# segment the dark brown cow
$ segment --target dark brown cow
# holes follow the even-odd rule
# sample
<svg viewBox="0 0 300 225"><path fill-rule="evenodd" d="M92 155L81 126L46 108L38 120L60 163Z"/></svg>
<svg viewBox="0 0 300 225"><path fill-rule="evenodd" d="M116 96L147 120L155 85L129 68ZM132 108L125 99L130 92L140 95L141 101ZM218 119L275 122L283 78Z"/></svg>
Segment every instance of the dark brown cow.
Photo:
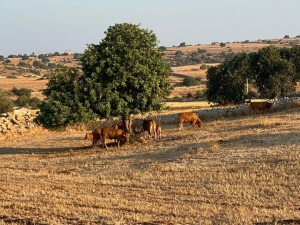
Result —
<svg viewBox="0 0 300 225"><path fill-rule="evenodd" d="M252 113L252 115L257 113L255 112L262 111L263 113L267 113L267 111L272 107L274 103L266 102L250 102L250 108Z"/></svg>
<svg viewBox="0 0 300 225"><path fill-rule="evenodd" d="M148 134L148 138L151 138L151 133L153 133L155 140L157 136L156 129L157 131L157 126L155 120L149 119L144 119L143 122L143 128L144 132L147 132Z"/></svg>
<svg viewBox="0 0 300 225"><path fill-rule="evenodd" d="M186 122L190 122L190 128L193 129L196 122L199 128L203 127L202 126L202 122L196 113L190 112L185 112L183 113L179 113L178 116L178 123L179 131L182 130L183 130L183 123Z"/></svg>
<svg viewBox="0 0 300 225"><path fill-rule="evenodd" d="M90 133L86 133L84 140L90 140L92 142L92 146L95 147L96 147L96 144L100 141L101 137L100 134L101 130L99 129L95 129L94 131Z"/></svg>
<svg viewBox="0 0 300 225"><path fill-rule="evenodd" d="M120 142L123 141L127 141L129 138L130 133L127 133L120 129L110 128L102 128L101 131L101 135L103 144L103 148L105 146L106 150L108 148L106 144L106 139L113 139L117 140L117 144L119 148L120 146Z"/></svg>

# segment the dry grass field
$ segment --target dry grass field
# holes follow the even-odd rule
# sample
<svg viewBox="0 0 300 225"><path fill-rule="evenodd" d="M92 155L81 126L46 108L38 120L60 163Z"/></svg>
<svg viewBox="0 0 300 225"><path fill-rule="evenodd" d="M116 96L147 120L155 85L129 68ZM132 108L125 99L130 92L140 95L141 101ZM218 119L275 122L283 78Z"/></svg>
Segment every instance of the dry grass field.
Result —
<svg viewBox="0 0 300 225"><path fill-rule="evenodd" d="M0 224L173 224L293 224L299 224L300 220L300 140L300 118L298 109L263 116L226 118L204 122L203 129L178 131L176 125L163 125L163 135L161 140L150 140L132 141L118 149L113 142L106 151L103 147L92 149L89 141L83 140L86 130L57 132L43 131L0 141L0 189Z"/></svg>
<svg viewBox="0 0 300 225"><path fill-rule="evenodd" d="M52 225L57 224L125 224L144 225L209 224L213 225L226 224L254 224L258 225L279 224L300 224L300 119L299 108L263 115L238 117L204 121L202 129L178 131L177 124L163 125L162 140L146 140L132 135L131 141L118 149L113 142L109 142L109 149L105 150L102 146L93 149L90 142L84 139L85 134L98 126L76 128L65 131L53 131L37 129L25 134L9 135L0 139L0 224ZM222 48L218 44L167 48L167 54L174 54L178 49L186 54L204 48L210 53L254 51L270 44L257 42L255 43L226 43L226 47ZM32 97L36 96L42 98L41 91L46 88L47 80L40 80L36 77L1 78L11 74L11 70L5 70L0 62L0 88L10 90L14 87L19 88L29 88L33 90ZM195 87L175 87L170 97L177 96L181 97L205 88L205 70L200 70L200 65L171 67L175 73L201 78L204 82ZM169 109L162 113L185 111L209 107L207 102L168 102ZM52 63L60 63L63 59L69 65L77 65L71 56L51 57ZM181 82L182 78L173 76L171 82ZM12 59L14 66L19 63ZM287 44L283 42L280 46Z"/></svg>

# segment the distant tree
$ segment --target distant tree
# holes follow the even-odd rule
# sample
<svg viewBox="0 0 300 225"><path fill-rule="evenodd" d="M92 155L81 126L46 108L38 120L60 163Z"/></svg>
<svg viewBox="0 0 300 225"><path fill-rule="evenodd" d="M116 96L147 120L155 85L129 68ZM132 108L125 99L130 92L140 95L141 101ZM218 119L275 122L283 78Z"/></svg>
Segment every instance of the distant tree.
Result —
<svg viewBox="0 0 300 225"><path fill-rule="evenodd" d="M54 52L52 56L59 56L62 55L58 52Z"/></svg>
<svg viewBox="0 0 300 225"><path fill-rule="evenodd" d="M181 59L183 55L183 52L181 50L177 50L175 53L175 58L177 59Z"/></svg>
<svg viewBox="0 0 300 225"><path fill-rule="evenodd" d="M75 58L73 59L80 60L80 58L81 54L79 53L74 53L73 57Z"/></svg>
<svg viewBox="0 0 300 225"><path fill-rule="evenodd" d="M6 58L18 58L18 56L16 55L10 55Z"/></svg>
<svg viewBox="0 0 300 225"><path fill-rule="evenodd" d="M167 49L165 46L161 46L157 49L164 51L168 50Z"/></svg>
<svg viewBox="0 0 300 225"><path fill-rule="evenodd" d="M262 97L273 98L279 94L284 95L290 92L294 92L295 90L297 78L297 74L294 68L295 68L291 60L285 59L280 55L280 49L274 46L275 45L271 45L260 49L259 49L257 53L250 54L251 65L251 73L253 78L256 82L257 87L259 92Z"/></svg>
<svg viewBox="0 0 300 225"><path fill-rule="evenodd" d="M187 45L185 44L187 43L184 42L180 43L179 47L180 46L181 47L185 47Z"/></svg>
<svg viewBox="0 0 300 225"><path fill-rule="evenodd" d="M8 92L0 88L0 113L5 113L14 111L13 110L13 104L9 98L9 96Z"/></svg>
<svg viewBox="0 0 300 225"><path fill-rule="evenodd" d="M224 105L231 103L235 103L236 104L244 101L246 93L245 92L245 81L248 75L249 71L249 61L247 53L240 53L235 55L233 59L229 61L225 61L217 66L210 67L207 71L207 89L206 93L208 101L218 103Z"/></svg>
<svg viewBox="0 0 300 225"><path fill-rule="evenodd" d="M225 47L227 45L223 42L221 42L220 45L221 47Z"/></svg>
<svg viewBox="0 0 300 225"><path fill-rule="evenodd" d="M2 55L0 55L0 61L4 61L5 59L6 58Z"/></svg>
<svg viewBox="0 0 300 225"><path fill-rule="evenodd" d="M25 53L22 57L22 60L29 60L29 56L26 54Z"/></svg>
<svg viewBox="0 0 300 225"><path fill-rule="evenodd" d="M285 35L284 37L285 39L289 39L291 37L289 35Z"/></svg>

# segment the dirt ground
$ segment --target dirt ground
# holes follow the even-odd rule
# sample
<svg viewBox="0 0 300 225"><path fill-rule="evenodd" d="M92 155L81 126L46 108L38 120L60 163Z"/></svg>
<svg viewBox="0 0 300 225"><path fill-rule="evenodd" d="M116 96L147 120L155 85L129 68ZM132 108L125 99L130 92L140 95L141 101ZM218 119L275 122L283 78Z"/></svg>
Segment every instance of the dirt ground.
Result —
<svg viewBox="0 0 300 225"><path fill-rule="evenodd" d="M300 117L297 109L275 113L264 116L226 118L210 121L203 121L204 125L202 129L178 131L176 124L163 125L162 140L147 140L136 138L118 149L112 141L107 151L101 147L91 148L91 142L83 140L85 133L94 129L54 132L41 130L37 132L0 141L0 223L19 224L268 224L283 224L286 220L297 221L300 217L300 191L299 187L300 163Z"/></svg>

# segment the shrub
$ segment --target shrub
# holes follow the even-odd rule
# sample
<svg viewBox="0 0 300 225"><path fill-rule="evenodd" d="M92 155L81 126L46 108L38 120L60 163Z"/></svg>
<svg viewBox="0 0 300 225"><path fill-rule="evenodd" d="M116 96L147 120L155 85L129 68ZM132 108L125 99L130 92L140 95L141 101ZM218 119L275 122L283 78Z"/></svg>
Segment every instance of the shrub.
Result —
<svg viewBox="0 0 300 225"><path fill-rule="evenodd" d="M0 61L4 61L5 59L6 58L2 55L0 55Z"/></svg>
<svg viewBox="0 0 300 225"><path fill-rule="evenodd" d="M13 110L13 104L9 98L9 96L8 92L0 88L0 113L12 112Z"/></svg>
<svg viewBox="0 0 300 225"><path fill-rule="evenodd" d="M29 100L29 99L26 95L22 95L17 98L17 102L19 106L26 106L28 104Z"/></svg>
<svg viewBox="0 0 300 225"><path fill-rule="evenodd" d="M26 54L25 53L22 57L22 60L29 60L29 56Z"/></svg>
<svg viewBox="0 0 300 225"><path fill-rule="evenodd" d="M182 83L183 83L184 86L195 86L199 84L199 82L196 78L190 77L185 77Z"/></svg>
<svg viewBox="0 0 300 225"><path fill-rule="evenodd" d="M35 97L31 98L29 101L29 105L30 105L32 109L38 109L39 103L40 105L41 101L39 98Z"/></svg>
<svg viewBox="0 0 300 225"><path fill-rule="evenodd" d="M199 90L195 93L197 94L195 95L197 99L203 98L206 97L206 91L204 90Z"/></svg>

